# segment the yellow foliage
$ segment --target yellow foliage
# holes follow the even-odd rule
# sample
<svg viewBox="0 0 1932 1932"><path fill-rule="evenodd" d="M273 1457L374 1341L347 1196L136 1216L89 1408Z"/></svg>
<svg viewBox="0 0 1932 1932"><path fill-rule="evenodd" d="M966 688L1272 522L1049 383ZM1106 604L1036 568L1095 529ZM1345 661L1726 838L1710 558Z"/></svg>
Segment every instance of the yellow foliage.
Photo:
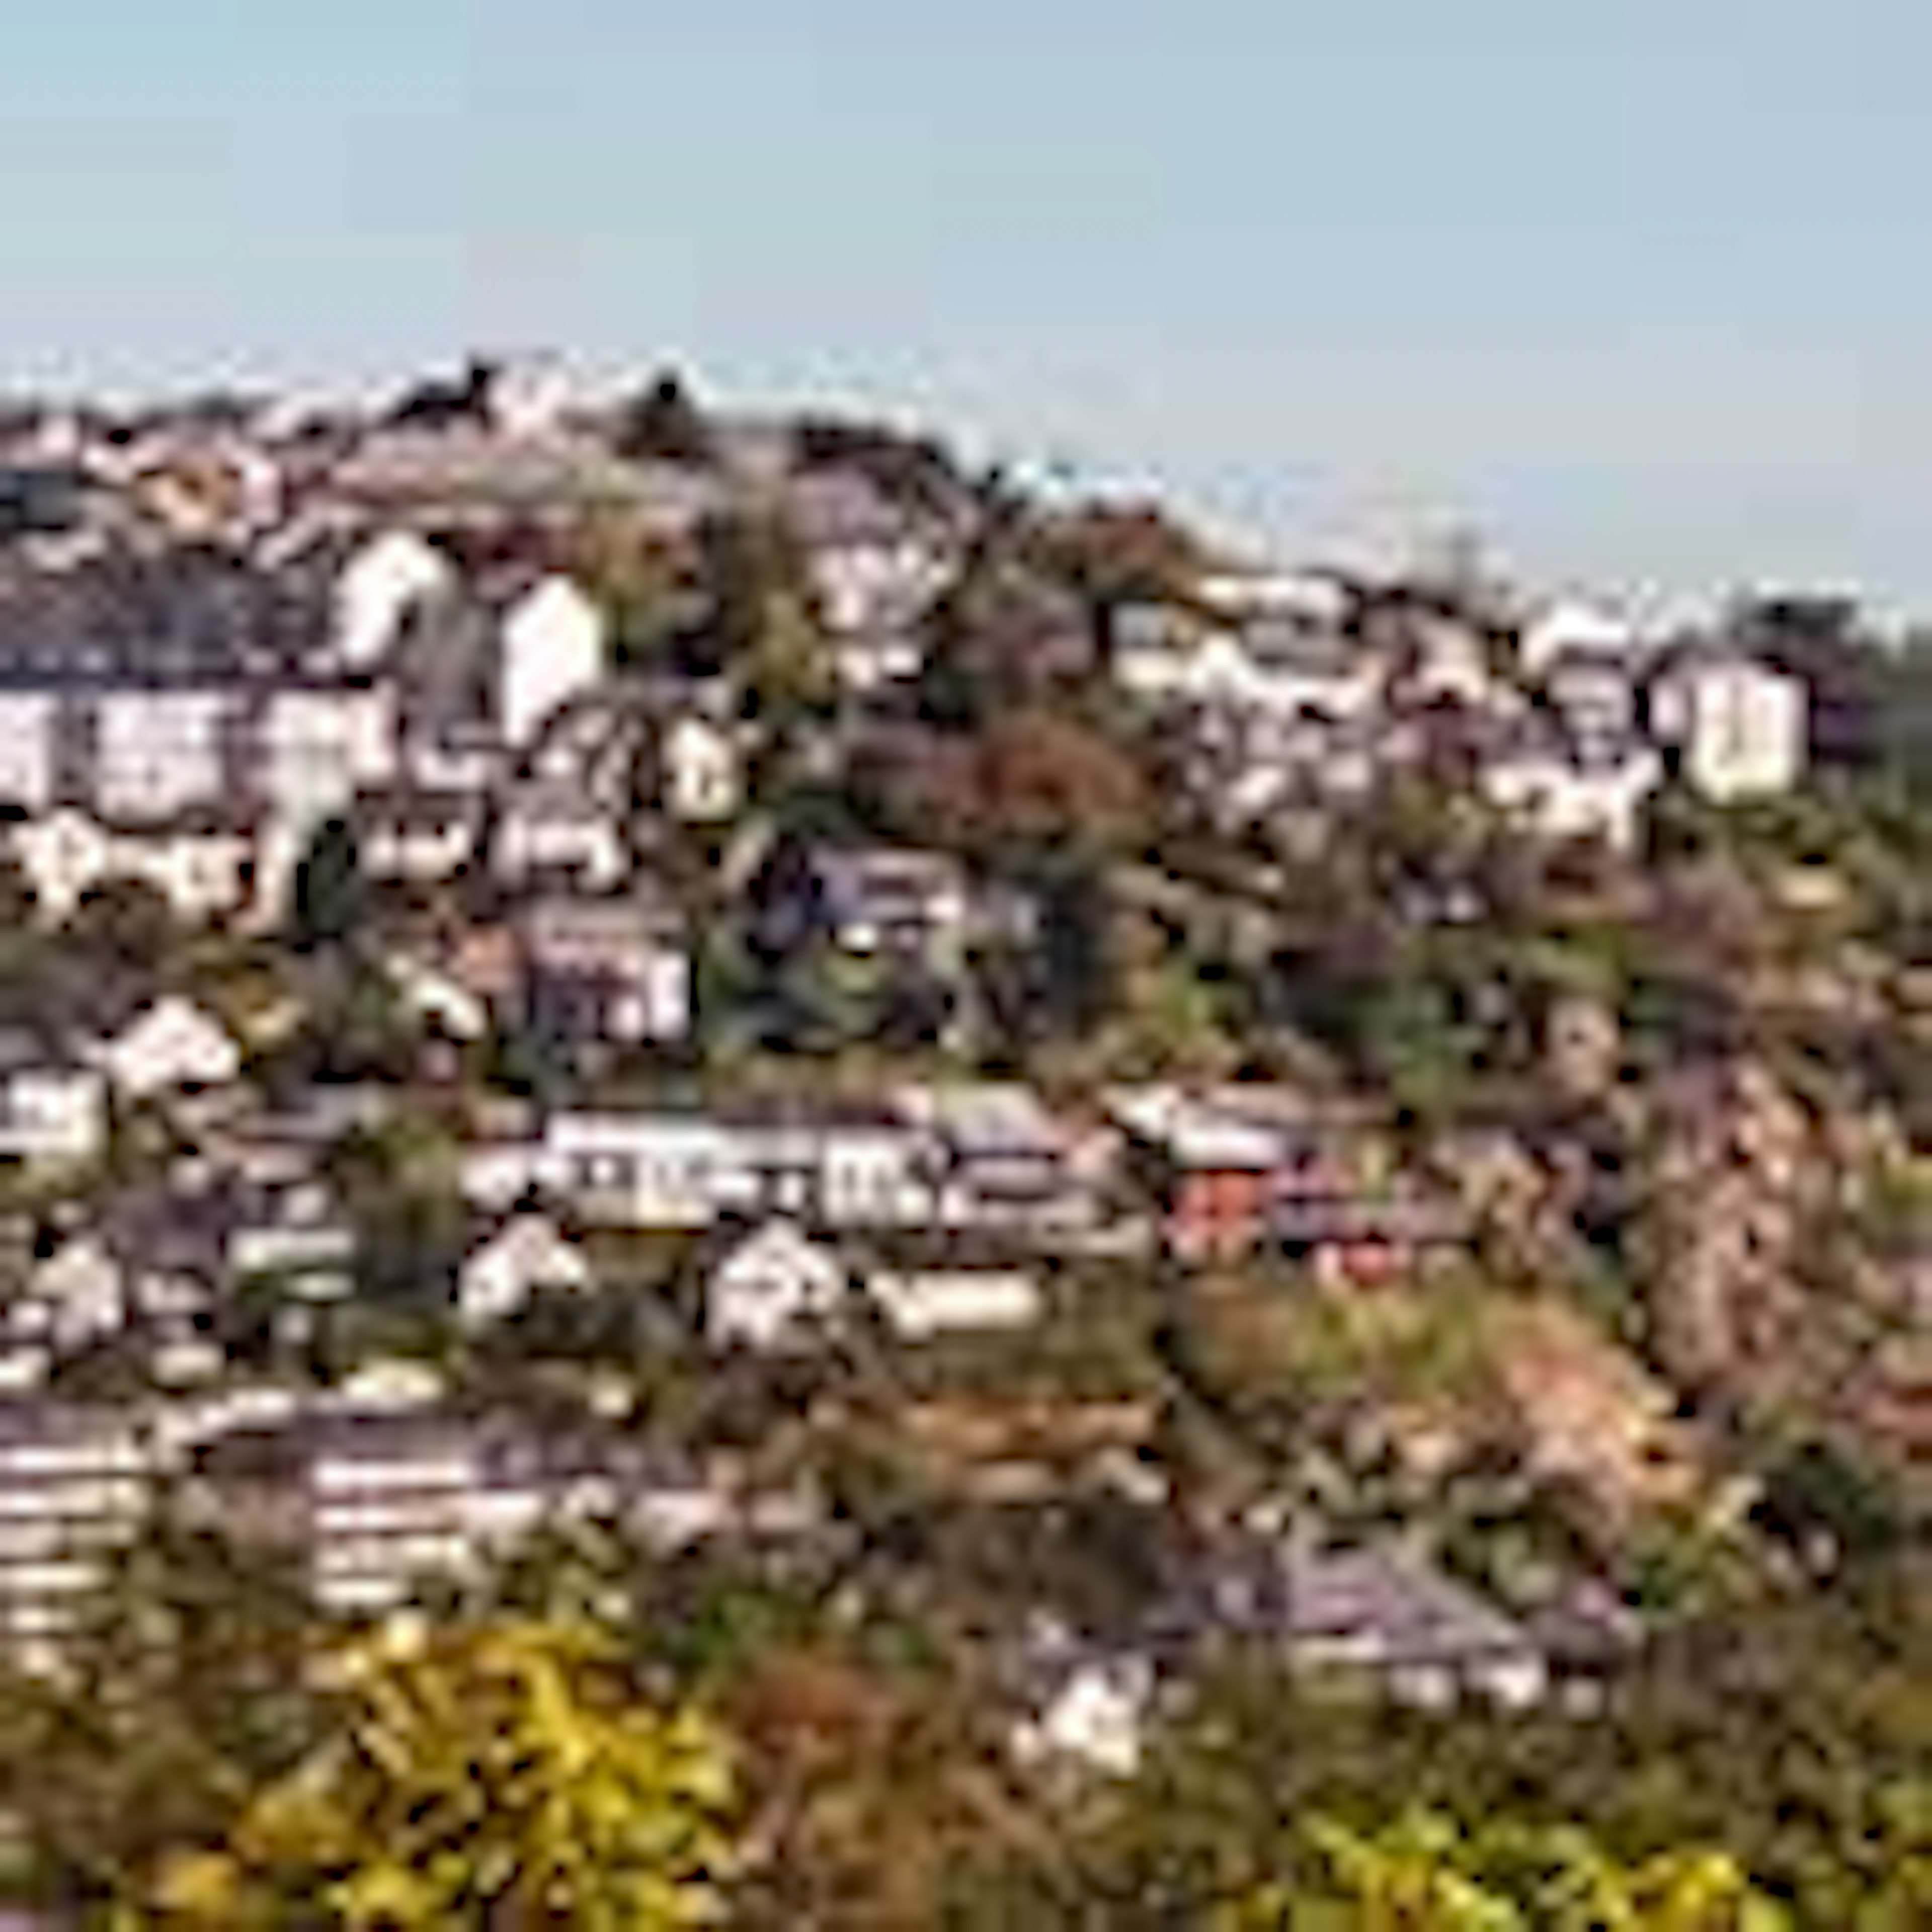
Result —
<svg viewBox="0 0 1932 1932"><path fill-rule="evenodd" d="M508 1622L412 1631L407 1642L365 1639L339 1660L339 1723L309 1757L250 1803L223 1851L177 1858L163 1871L154 1904L162 1922L210 1928L292 1924L282 1908L324 1906L343 1927L394 1932L477 1922L487 1911L511 1910L520 1925L574 1925L592 1932L668 1932L712 1920L730 1857L724 1822L734 1797L732 1770L720 1736L695 1712L662 1713L632 1694L620 1660L592 1630L553 1624Z"/></svg>

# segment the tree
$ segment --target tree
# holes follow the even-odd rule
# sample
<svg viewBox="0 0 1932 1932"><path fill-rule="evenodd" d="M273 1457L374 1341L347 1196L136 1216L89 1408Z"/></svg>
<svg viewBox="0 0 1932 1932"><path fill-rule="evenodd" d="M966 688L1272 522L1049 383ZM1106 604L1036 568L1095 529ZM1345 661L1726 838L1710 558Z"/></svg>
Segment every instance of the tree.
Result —
<svg viewBox="0 0 1932 1932"><path fill-rule="evenodd" d="M721 1733L694 1709L662 1712L638 1695L620 1654L588 1624L510 1621L398 1629L350 1645L335 1660L332 1722L314 1750L249 1802L218 1851L182 1853L164 1874L157 1902L181 1923L214 1928L295 1926L316 1922L409 1932L467 1924L517 1932L565 1925L596 1932L667 1932L712 1921L730 1864L734 1773Z"/></svg>
<svg viewBox="0 0 1932 1932"><path fill-rule="evenodd" d="M1506 1820L1468 1837L1442 1816L1418 1810L1370 1833L1358 1832L1330 1820L1316 1820L1309 1833L1328 1864L1337 1894L1355 1908L1347 1921L1366 1932L1779 1932L1790 1923L1783 1910L1751 1886L1734 1861L1720 1852L1674 1850L1630 1868L1606 1855L1588 1834L1574 1827L1527 1828ZM1270 1887L1249 1924L1300 1924L1302 1900Z"/></svg>
<svg viewBox="0 0 1932 1932"><path fill-rule="evenodd" d="M950 590L935 604L926 622L926 659L919 689L922 712L935 722L954 727L983 725L1012 707L1047 701L1090 679L1099 664L1100 650L1094 618L1079 596L1063 583L1027 562L1018 530L995 526L983 533Z"/></svg>
<svg viewBox="0 0 1932 1932"><path fill-rule="evenodd" d="M757 510L712 517L699 531L700 566L710 604L694 669L738 670L763 715L782 721L823 710L836 694L836 676L830 642L816 616L807 568L790 532L776 515Z"/></svg>
<svg viewBox="0 0 1932 1932"><path fill-rule="evenodd" d="M994 716L977 732L913 732L887 746L872 772L890 819L910 834L1024 871L1044 859L1090 862L1139 847L1151 829L1154 814L1147 785L1138 764L1105 735L1076 718L1041 706Z"/></svg>
<svg viewBox="0 0 1932 1932"><path fill-rule="evenodd" d="M120 972L148 972L166 956L176 932L171 903L160 889L145 879L113 878L83 894L67 927L67 938L73 946L106 968Z"/></svg>
<svg viewBox="0 0 1932 1932"><path fill-rule="evenodd" d="M633 459L700 465L711 460L713 445L710 426L680 375L668 370L626 409L616 434L616 446L620 454Z"/></svg>
<svg viewBox="0 0 1932 1932"><path fill-rule="evenodd" d="M31 926L38 900L31 877L16 857L10 854L0 854L0 932L8 932Z"/></svg>
<svg viewBox="0 0 1932 1932"><path fill-rule="evenodd" d="M1036 544L1042 560L1091 604L1102 610L1117 603L1141 600L1186 604L1196 596L1201 580L1213 571L1215 560L1195 533L1176 524L1156 502L1094 503L1042 524Z"/></svg>
<svg viewBox="0 0 1932 1932"><path fill-rule="evenodd" d="M148 1531L116 1558L64 1646L58 1672L0 1677L0 1808L22 1833L39 1888L64 1903L140 1900L168 1846L218 1838L251 1789L281 1772L310 1738L310 1708L302 1672L311 1624L298 1580L161 1508Z"/></svg>
<svg viewBox="0 0 1932 1932"><path fill-rule="evenodd" d="M344 819L334 818L321 827L297 870L293 908L293 937L297 945L308 947L339 944L349 938L368 915L369 895L361 866L359 844L352 827Z"/></svg>

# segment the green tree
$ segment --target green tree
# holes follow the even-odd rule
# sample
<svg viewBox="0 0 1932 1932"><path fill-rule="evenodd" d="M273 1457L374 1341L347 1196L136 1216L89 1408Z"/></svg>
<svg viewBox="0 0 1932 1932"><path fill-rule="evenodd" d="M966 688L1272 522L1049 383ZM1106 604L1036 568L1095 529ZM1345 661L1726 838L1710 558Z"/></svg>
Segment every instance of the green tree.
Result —
<svg viewBox="0 0 1932 1932"><path fill-rule="evenodd" d="M616 446L620 453L632 459L698 464L710 460L713 442L708 423L682 378L674 370L666 370L626 408L616 433Z"/></svg>
<svg viewBox="0 0 1932 1932"><path fill-rule="evenodd" d="M352 826L344 820L335 818L321 826L297 872L293 904L292 935L297 944L308 946L340 944L350 937L369 913L368 892L361 866L358 841Z"/></svg>

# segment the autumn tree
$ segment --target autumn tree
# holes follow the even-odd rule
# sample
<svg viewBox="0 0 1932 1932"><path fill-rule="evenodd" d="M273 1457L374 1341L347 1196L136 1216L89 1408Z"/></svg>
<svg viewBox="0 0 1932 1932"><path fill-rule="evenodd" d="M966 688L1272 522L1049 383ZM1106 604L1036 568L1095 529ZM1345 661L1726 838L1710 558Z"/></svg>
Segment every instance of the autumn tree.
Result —
<svg viewBox="0 0 1932 1932"><path fill-rule="evenodd" d="M1042 856L1092 860L1136 847L1148 834L1152 812L1142 776L1136 764L1105 736L1076 718L1042 706L996 716L976 734L934 733L905 740L887 751L878 778L890 811L904 830L990 862L1020 868Z"/></svg>
<svg viewBox="0 0 1932 1932"><path fill-rule="evenodd" d="M350 1645L334 1658L325 1735L301 1761L253 1798L218 1850L184 1852L162 1873L156 1903L174 1923L208 1928L317 1924L428 1932L464 1924L528 1932L549 1925L613 1932L664 1932L714 1922L730 1865L734 1773L721 1733L694 1709L662 1710L640 1694L621 1654L590 1625L503 1621L474 1625L398 1627Z"/></svg>

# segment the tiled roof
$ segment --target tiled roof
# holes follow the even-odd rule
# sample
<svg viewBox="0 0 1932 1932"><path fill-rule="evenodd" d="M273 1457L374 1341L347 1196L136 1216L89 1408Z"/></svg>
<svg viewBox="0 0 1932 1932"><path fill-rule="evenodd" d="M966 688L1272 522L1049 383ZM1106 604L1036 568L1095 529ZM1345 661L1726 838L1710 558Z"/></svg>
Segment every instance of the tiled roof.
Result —
<svg viewBox="0 0 1932 1932"><path fill-rule="evenodd" d="M244 683L290 675L326 634L326 609L316 585L308 579L254 572L214 557L181 554L163 560L111 556L66 573L10 573L0 579L0 686L49 686L82 688L112 685L160 688Z"/></svg>

